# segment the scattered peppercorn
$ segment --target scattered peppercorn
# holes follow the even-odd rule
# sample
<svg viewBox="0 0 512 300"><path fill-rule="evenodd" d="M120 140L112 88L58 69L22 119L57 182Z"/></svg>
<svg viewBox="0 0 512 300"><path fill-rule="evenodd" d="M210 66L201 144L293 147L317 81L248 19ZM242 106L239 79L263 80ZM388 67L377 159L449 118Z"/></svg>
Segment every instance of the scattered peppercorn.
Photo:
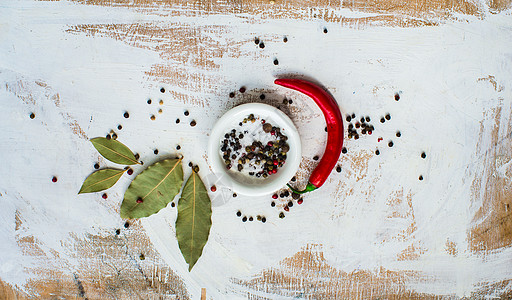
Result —
<svg viewBox="0 0 512 300"><path fill-rule="evenodd" d="M251 217L253 216L249 217L249 221L253 222L251 221L253 221L253 217Z"/></svg>
<svg viewBox="0 0 512 300"><path fill-rule="evenodd" d="M316 161L320 158L318 156L314 156L313 159L314 160Z"/></svg>
<svg viewBox="0 0 512 300"><path fill-rule="evenodd" d="M95 165L94 163L94 168L97 169L99 169L100 166L97 162Z"/></svg>
<svg viewBox="0 0 512 300"><path fill-rule="evenodd" d="M162 87L160 90L161 93L165 93L165 89Z"/></svg>
<svg viewBox="0 0 512 300"><path fill-rule="evenodd" d="M324 28L323 31L325 34L329 32L328 31L327 28Z"/></svg>
<svg viewBox="0 0 512 300"><path fill-rule="evenodd" d="M145 260L145 255L141 253L139 257L140 260Z"/></svg>
<svg viewBox="0 0 512 300"><path fill-rule="evenodd" d="M35 118L35 114L33 113L32 113L29 115L30 119L34 119Z"/></svg>
<svg viewBox="0 0 512 300"><path fill-rule="evenodd" d="M147 101L147 104L151 104L152 102L151 98L150 100L149 98Z"/></svg>
<svg viewBox="0 0 512 300"><path fill-rule="evenodd" d="M159 153L158 149L155 149L154 152L155 156L156 155Z"/></svg>
<svg viewBox="0 0 512 300"><path fill-rule="evenodd" d="M259 42L259 46L261 49L265 48L265 46L263 42L261 42L260 44Z"/></svg>
<svg viewBox="0 0 512 300"><path fill-rule="evenodd" d="M233 197L237 197L237 194L235 193L233 193Z"/></svg>
<svg viewBox="0 0 512 300"><path fill-rule="evenodd" d="M136 201L136 203L143 203L143 200L140 196Z"/></svg>
<svg viewBox="0 0 512 300"><path fill-rule="evenodd" d="M189 111L187 109L185 112L184 110L184 115L187 116L189 115Z"/></svg>
<svg viewBox="0 0 512 300"><path fill-rule="evenodd" d="M127 112L125 112L123 116L125 117L123 118L129 118L129 113Z"/></svg>
<svg viewBox="0 0 512 300"><path fill-rule="evenodd" d="M118 134L114 133L112 135L112 139L116 140L118 136L116 135Z"/></svg>
<svg viewBox="0 0 512 300"><path fill-rule="evenodd" d="M300 194L292 192L292 199L296 199L295 200L300 198Z"/></svg>
<svg viewBox="0 0 512 300"><path fill-rule="evenodd" d="M193 120L190 122L190 126L192 127L196 126L196 122L197 121Z"/></svg>
<svg viewBox="0 0 512 300"><path fill-rule="evenodd" d="M193 167L193 171L196 173L198 173L200 169L199 168L197 165Z"/></svg>
<svg viewBox="0 0 512 300"><path fill-rule="evenodd" d="M159 114L162 114L163 112L162 108L161 110L160 108L158 111Z"/></svg>
<svg viewBox="0 0 512 300"><path fill-rule="evenodd" d="M245 93L246 89L243 85L239 90L240 93Z"/></svg>
<svg viewBox="0 0 512 300"><path fill-rule="evenodd" d="M401 137L401 132L399 131L396 132L396 137Z"/></svg>
<svg viewBox="0 0 512 300"><path fill-rule="evenodd" d="M275 207L275 202L273 200L271 203L271 207Z"/></svg>
<svg viewBox="0 0 512 300"><path fill-rule="evenodd" d="M151 115L150 118L153 122L156 118L155 115Z"/></svg>
<svg viewBox="0 0 512 300"><path fill-rule="evenodd" d="M287 37L284 37L283 40L284 44L285 43L288 41Z"/></svg>
<svg viewBox="0 0 512 300"><path fill-rule="evenodd" d="M118 130L122 130L123 126L122 128L122 125L119 125L117 126Z"/></svg>
<svg viewBox="0 0 512 300"><path fill-rule="evenodd" d="M141 156L137 153L134 155L136 160L138 160L140 157Z"/></svg>
<svg viewBox="0 0 512 300"><path fill-rule="evenodd" d="M299 205L303 203L303 199L302 198L298 200L297 203L298 205L299 203Z"/></svg>
<svg viewBox="0 0 512 300"><path fill-rule="evenodd" d="M294 175L291 179L292 182L295 182L296 181L296 177Z"/></svg>
<svg viewBox="0 0 512 300"><path fill-rule="evenodd" d="M213 185L213 187L212 185L210 189L211 191L212 192L216 192L216 190L217 190L215 185Z"/></svg>
<svg viewBox="0 0 512 300"><path fill-rule="evenodd" d="M265 99L265 95L263 94L261 94L260 97L261 100L264 100Z"/></svg>
<svg viewBox="0 0 512 300"><path fill-rule="evenodd" d="M127 171L127 173L128 175L132 175L133 173L133 169L129 168Z"/></svg>
<svg viewBox="0 0 512 300"><path fill-rule="evenodd" d="M385 118L383 116L380 120L381 123L384 123L385 122Z"/></svg>
<svg viewBox="0 0 512 300"><path fill-rule="evenodd" d="M426 158L426 154L427 153L423 152L422 151L421 158L425 159Z"/></svg>
<svg viewBox="0 0 512 300"><path fill-rule="evenodd" d="M421 174L418 179L421 181L423 180L423 176Z"/></svg>
<svg viewBox="0 0 512 300"><path fill-rule="evenodd" d="M107 140L110 140L111 139L111 135L109 134L107 134L106 137Z"/></svg>
<svg viewBox="0 0 512 300"><path fill-rule="evenodd" d="M171 207L175 207L175 202L171 202Z"/></svg>
<svg viewBox="0 0 512 300"><path fill-rule="evenodd" d="M108 197L109 196L105 193L103 193L102 196L103 199L107 199Z"/></svg>
<svg viewBox="0 0 512 300"><path fill-rule="evenodd" d="M327 132L327 127L326 128L325 126L324 131Z"/></svg>
<svg viewBox="0 0 512 300"><path fill-rule="evenodd" d="M379 149L378 151L377 149L375 152L376 155L379 155L380 153Z"/></svg>
<svg viewBox="0 0 512 300"><path fill-rule="evenodd" d="M346 147L343 147L342 149L342 153L345 154L347 153L347 151Z"/></svg>
<svg viewBox="0 0 512 300"><path fill-rule="evenodd" d="M266 217L262 217L261 220L262 223L265 223L266 221Z"/></svg>
<svg viewBox="0 0 512 300"><path fill-rule="evenodd" d="M179 146L178 144L176 147L177 150L180 150L181 148L180 144Z"/></svg>
<svg viewBox="0 0 512 300"><path fill-rule="evenodd" d="M235 96L235 95L232 91L230 94L229 92L229 97L232 98L236 97Z"/></svg>
<svg viewBox="0 0 512 300"><path fill-rule="evenodd" d="M398 101L400 100L400 97L398 93L395 93L394 98L397 102Z"/></svg>
<svg viewBox="0 0 512 300"><path fill-rule="evenodd" d="M393 147L393 143L391 140L388 144L389 147Z"/></svg>
<svg viewBox="0 0 512 300"><path fill-rule="evenodd" d="M247 217L245 215L242 219L243 222L246 222L247 221Z"/></svg>
<svg viewBox="0 0 512 300"><path fill-rule="evenodd" d="M337 166L336 170L339 174L340 173L342 169L341 168L340 166Z"/></svg>
<svg viewBox="0 0 512 300"><path fill-rule="evenodd" d="M163 105L164 103L164 102L161 98L159 101L159 105Z"/></svg>
<svg viewBox="0 0 512 300"><path fill-rule="evenodd" d="M289 207L287 206L285 206L284 209L285 211L289 211Z"/></svg>
<svg viewBox="0 0 512 300"><path fill-rule="evenodd" d="M116 235L120 235L120 231L121 233L120 229L116 229L115 232Z"/></svg>
<svg viewBox="0 0 512 300"><path fill-rule="evenodd" d="M354 112L351 116L352 119L355 119L356 116Z"/></svg>
<svg viewBox="0 0 512 300"><path fill-rule="evenodd" d="M57 182L57 177L53 176L52 178L52 182L55 183Z"/></svg>
<svg viewBox="0 0 512 300"><path fill-rule="evenodd" d="M129 228L130 225L129 222L125 222L124 226L125 228Z"/></svg>
<svg viewBox="0 0 512 300"><path fill-rule="evenodd" d="M277 59L273 59L275 60L273 61L274 65L278 65L279 63Z"/></svg>
<svg viewBox="0 0 512 300"><path fill-rule="evenodd" d="M175 122L177 123L175 124L179 124L180 123L180 119L178 117Z"/></svg>
<svg viewBox="0 0 512 300"><path fill-rule="evenodd" d="M237 211L236 215L239 217L242 215L241 211Z"/></svg>
<svg viewBox="0 0 512 300"><path fill-rule="evenodd" d="M385 120L390 120L391 118L390 114L386 114L385 118L387 119Z"/></svg>
<svg viewBox="0 0 512 300"><path fill-rule="evenodd" d="M289 201L287 206L290 207L294 206L293 205L293 202L291 201Z"/></svg>
<svg viewBox="0 0 512 300"><path fill-rule="evenodd" d="M279 218L281 218L281 219L285 217L285 215L282 211L281 213L280 211Z"/></svg>
<svg viewBox="0 0 512 300"><path fill-rule="evenodd" d="M254 41L257 46L260 42L258 38L256 38L255 41Z"/></svg>

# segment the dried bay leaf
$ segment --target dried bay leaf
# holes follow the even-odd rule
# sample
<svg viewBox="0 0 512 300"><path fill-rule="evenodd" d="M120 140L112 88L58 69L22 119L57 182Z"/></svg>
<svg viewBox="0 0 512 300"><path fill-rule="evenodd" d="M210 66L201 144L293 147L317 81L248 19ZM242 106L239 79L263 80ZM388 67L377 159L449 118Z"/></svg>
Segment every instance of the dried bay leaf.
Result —
<svg viewBox="0 0 512 300"><path fill-rule="evenodd" d="M113 186L119 179L126 170L114 169L103 169L94 172L86 178L78 194L96 192L104 190L109 188Z"/></svg>
<svg viewBox="0 0 512 300"><path fill-rule="evenodd" d="M183 171L181 159L168 159L157 162L150 166L136 177L132 182L125 193L120 212L122 218L135 219L149 216L159 211L167 205L178 193L183 182Z"/></svg>
<svg viewBox="0 0 512 300"><path fill-rule="evenodd" d="M206 188L197 173L194 171L187 181L178 204L178 216L176 222L176 234L180 249L186 261L189 265L189 271L191 270L201 255L204 247L207 242L212 222L211 219L212 212L211 207L211 202Z"/></svg>
<svg viewBox="0 0 512 300"><path fill-rule="evenodd" d="M103 157L115 163L127 165L140 164L135 157L132 151L126 146L117 140L104 138L105 137L98 137L90 140L93 145Z"/></svg>

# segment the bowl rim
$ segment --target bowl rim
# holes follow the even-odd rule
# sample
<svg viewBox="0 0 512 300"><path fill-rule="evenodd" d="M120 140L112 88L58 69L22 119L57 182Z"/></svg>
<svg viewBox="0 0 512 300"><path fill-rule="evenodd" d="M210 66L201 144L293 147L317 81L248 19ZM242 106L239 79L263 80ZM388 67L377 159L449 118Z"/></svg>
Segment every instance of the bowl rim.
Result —
<svg viewBox="0 0 512 300"><path fill-rule="evenodd" d="M248 103L236 106L228 111L216 122L211 131L208 143L208 157L211 162L210 165L213 172L217 178L217 185L222 186L230 187L234 192L245 195L265 195L276 191L284 187L296 173L299 167L302 156L301 142L299 133L293 122L284 112L273 106L262 103ZM287 156L286 163L286 168L274 175L274 179L266 184L256 185L248 185L235 180L227 171L219 153L219 142L226 132L227 129L233 125L233 117L246 111L248 115L252 113L259 115L265 113L275 121L280 123L281 128L285 128L288 139L288 144L295 149L295 154Z"/></svg>

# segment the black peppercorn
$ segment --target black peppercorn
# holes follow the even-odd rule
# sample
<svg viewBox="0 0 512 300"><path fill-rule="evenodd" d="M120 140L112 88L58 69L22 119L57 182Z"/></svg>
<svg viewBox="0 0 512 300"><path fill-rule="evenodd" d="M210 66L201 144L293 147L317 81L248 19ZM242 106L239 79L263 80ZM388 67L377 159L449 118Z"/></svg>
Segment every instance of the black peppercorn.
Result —
<svg viewBox="0 0 512 300"><path fill-rule="evenodd" d="M171 207L175 207L175 202L171 202Z"/></svg>
<svg viewBox="0 0 512 300"><path fill-rule="evenodd" d="M94 168L97 169L99 169L100 166L97 162L95 165L94 163Z"/></svg>
<svg viewBox="0 0 512 300"><path fill-rule="evenodd" d="M427 153L423 152L422 151L421 158L425 159L426 158L426 154Z"/></svg>
<svg viewBox="0 0 512 300"><path fill-rule="evenodd" d="M345 154L347 153L347 150L344 146L342 149L342 153Z"/></svg>
<svg viewBox="0 0 512 300"><path fill-rule="evenodd" d="M389 147L393 147L393 145L394 145L392 141L391 140L388 144Z"/></svg>
<svg viewBox="0 0 512 300"><path fill-rule="evenodd" d="M260 42L258 38L257 37L254 41L257 46Z"/></svg>
<svg viewBox="0 0 512 300"><path fill-rule="evenodd" d="M313 159L314 160L316 161L320 158L318 156L314 156Z"/></svg>
<svg viewBox="0 0 512 300"><path fill-rule="evenodd" d="M151 104L152 102L151 98L150 100L149 98L147 101L147 104Z"/></svg>
<svg viewBox="0 0 512 300"><path fill-rule="evenodd" d="M253 216L249 217L249 221L253 221L253 217L251 217Z"/></svg>
<svg viewBox="0 0 512 300"><path fill-rule="evenodd" d="M179 146L178 144L176 147L177 150L180 150L181 148L180 144Z"/></svg>
<svg viewBox="0 0 512 300"><path fill-rule="evenodd" d="M127 112L125 112L123 116L125 117L123 118L129 118L129 113Z"/></svg>
<svg viewBox="0 0 512 300"><path fill-rule="evenodd" d="M423 180L423 176L421 174L418 179L421 181Z"/></svg>
<svg viewBox="0 0 512 300"><path fill-rule="evenodd" d="M342 169L341 168L340 166L337 166L336 169L337 172L340 173Z"/></svg>
<svg viewBox="0 0 512 300"><path fill-rule="evenodd" d="M380 153L379 149L378 151L377 149L375 152L376 155L379 155Z"/></svg>
<svg viewBox="0 0 512 300"><path fill-rule="evenodd" d="M350 122L352 118L350 117L352 116L348 115L346 117L346 121L349 122Z"/></svg>
<svg viewBox="0 0 512 300"><path fill-rule="evenodd" d="M281 213L280 211L279 218L281 218L281 219L285 217L285 215L282 211Z"/></svg>
<svg viewBox="0 0 512 300"><path fill-rule="evenodd" d="M385 118L386 120L390 120L391 118L390 114L386 114Z"/></svg>
<svg viewBox="0 0 512 300"><path fill-rule="evenodd" d="M165 89L162 87L160 90L161 93L165 93Z"/></svg>
<svg viewBox="0 0 512 300"><path fill-rule="evenodd" d="M121 233L120 229L116 229L116 232L115 230L116 235L120 235L120 231Z"/></svg>
<svg viewBox="0 0 512 300"><path fill-rule="evenodd" d="M129 228L130 225L129 222L125 222L124 226L125 228Z"/></svg>
<svg viewBox="0 0 512 300"><path fill-rule="evenodd" d="M275 207L275 202L273 200L271 203L271 207Z"/></svg>
<svg viewBox="0 0 512 300"><path fill-rule="evenodd" d="M261 222L265 223L266 222L266 218L264 217L262 217L261 220Z"/></svg>
<svg viewBox="0 0 512 300"><path fill-rule="evenodd" d="M230 94L229 92L229 97L232 98L236 97L235 96L235 95L232 91Z"/></svg>
<svg viewBox="0 0 512 300"><path fill-rule="evenodd" d="M366 122L370 122L370 120L371 120L369 116L365 116L367 117L365 118Z"/></svg>
<svg viewBox="0 0 512 300"><path fill-rule="evenodd" d="M189 111L184 111L184 115L187 116L189 115Z"/></svg>
<svg viewBox="0 0 512 300"><path fill-rule="evenodd" d="M239 211L235 214L239 217L242 215L240 211Z"/></svg>
<svg viewBox="0 0 512 300"><path fill-rule="evenodd" d="M158 149L155 149L154 152L155 156L156 155L159 153Z"/></svg>
<svg viewBox="0 0 512 300"><path fill-rule="evenodd" d="M384 123L385 121L386 120L382 117L380 120L381 123Z"/></svg>
<svg viewBox="0 0 512 300"><path fill-rule="evenodd" d="M397 102L398 101L400 100L400 97L398 93L395 93L394 98Z"/></svg>
<svg viewBox="0 0 512 300"><path fill-rule="evenodd" d="M396 137L401 137L401 132L399 131L396 132Z"/></svg>
<svg viewBox="0 0 512 300"><path fill-rule="evenodd" d="M180 123L180 119L178 117L176 120L176 124L179 124Z"/></svg>
<svg viewBox="0 0 512 300"><path fill-rule="evenodd" d="M243 222L246 222L247 221L247 217L245 215L242 219Z"/></svg>
<svg viewBox="0 0 512 300"><path fill-rule="evenodd" d="M265 99L265 95L263 94L261 94L260 97L261 100L264 100Z"/></svg>
<svg viewBox="0 0 512 300"><path fill-rule="evenodd" d="M356 116L354 112L351 116L353 120L354 119L355 119Z"/></svg>
<svg viewBox="0 0 512 300"><path fill-rule="evenodd" d="M274 65L278 65L279 63L277 59L276 59L273 61Z"/></svg>
<svg viewBox="0 0 512 300"><path fill-rule="evenodd" d="M291 201L288 202L288 207L292 207L293 206L293 202Z"/></svg>
<svg viewBox="0 0 512 300"><path fill-rule="evenodd" d="M263 42L261 42L260 44L259 42L259 47L263 49L264 47L265 49L265 46Z"/></svg>
<svg viewBox="0 0 512 300"><path fill-rule="evenodd" d="M35 114L33 113L32 113L29 115L30 119L34 119L35 118Z"/></svg>

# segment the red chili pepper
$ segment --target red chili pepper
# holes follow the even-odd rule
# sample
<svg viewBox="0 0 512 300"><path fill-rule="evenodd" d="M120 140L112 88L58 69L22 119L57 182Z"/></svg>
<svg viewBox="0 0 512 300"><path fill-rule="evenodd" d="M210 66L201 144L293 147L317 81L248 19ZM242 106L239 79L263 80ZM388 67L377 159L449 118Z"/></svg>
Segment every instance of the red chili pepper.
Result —
<svg viewBox="0 0 512 300"><path fill-rule="evenodd" d="M329 94L322 88L317 85L305 80L297 79L278 79L273 82L278 85L298 91L312 98L324 114L325 119L328 131L327 145L323 156L318 165L312 173L305 189L301 191L295 190L289 185L293 192L301 194L312 191L318 188L324 184L332 170L337 164L343 145L344 133L342 116L337 103L330 94Z"/></svg>

